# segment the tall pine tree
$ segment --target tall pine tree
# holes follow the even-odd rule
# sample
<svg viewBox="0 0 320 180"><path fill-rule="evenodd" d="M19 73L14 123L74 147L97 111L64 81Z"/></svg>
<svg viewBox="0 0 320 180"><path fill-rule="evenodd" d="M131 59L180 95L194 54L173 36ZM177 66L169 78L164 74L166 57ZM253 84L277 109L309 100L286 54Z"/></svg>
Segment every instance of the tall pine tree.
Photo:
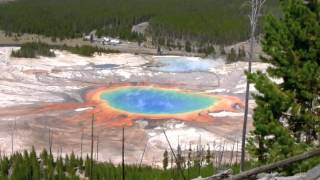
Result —
<svg viewBox="0 0 320 180"><path fill-rule="evenodd" d="M249 140L248 149L252 156L257 158L260 163L272 162L292 156L294 154L299 153L319 145L320 137L320 118L319 114L320 88L320 36L319 1L315 0L304 1L302 0L281 0L281 6L283 13L281 19L271 16L266 17L265 33L262 42L263 51L268 55L261 58L266 62L271 64L266 73L259 72L248 75L250 82L254 84L259 93L253 95L258 106L254 109L253 124L255 128L251 133ZM277 79L281 82L276 83L271 79Z"/></svg>

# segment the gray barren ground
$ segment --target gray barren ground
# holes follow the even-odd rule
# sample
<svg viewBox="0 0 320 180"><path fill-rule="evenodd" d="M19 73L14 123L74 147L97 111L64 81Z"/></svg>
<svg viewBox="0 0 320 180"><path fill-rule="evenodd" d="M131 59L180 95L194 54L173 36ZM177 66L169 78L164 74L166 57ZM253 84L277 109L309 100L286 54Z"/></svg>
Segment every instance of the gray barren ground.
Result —
<svg viewBox="0 0 320 180"><path fill-rule="evenodd" d="M82 57L62 51L56 51L56 58L41 57L37 59L18 59L10 57L11 50L16 48L2 47L0 51L0 152L11 153L11 140L13 136L13 150L18 151L31 148L33 145L38 151L49 147L49 128L52 134L52 152L56 155L74 152L80 156L81 141L83 145L83 156L90 152L90 117L84 116L78 107L72 108L63 108L65 104L80 103L85 101L84 96L88 90L111 83L138 82L157 84L170 84L183 89L189 89L209 94L234 96L243 99L245 90L245 84L246 80L243 72L246 68L246 62L241 62L225 65L221 59L212 60L216 66L207 71L185 72L165 72L154 69L159 65L157 58L146 55L120 54L106 54L90 58ZM153 121L146 119L141 119L134 121L133 125L126 128L126 162L131 163L138 163L146 143L148 143L143 163L154 165L161 165L163 151L169 147L161 129L165 128L173 147L177 147L178 143L184 148L188 148L190 143L196 145L200 143L204 145L209 144L214 148L218 144L225 144L226 150L230 150L239 140L242 124L242 108L235 107L235 112L210 112L215 119L213 123L188 122L171 119ZM107 127L96 123L95 128L95 139L99 138L99 160L119 163L121 159L121 154L119 150L121 146L121 127ZM253 63L253 69L265 70L267 65L262 63ZM255 103L251 101L251 109ZM75 121L70 117L77 117ZM52 108L46 111L48 107Z"/></svg>

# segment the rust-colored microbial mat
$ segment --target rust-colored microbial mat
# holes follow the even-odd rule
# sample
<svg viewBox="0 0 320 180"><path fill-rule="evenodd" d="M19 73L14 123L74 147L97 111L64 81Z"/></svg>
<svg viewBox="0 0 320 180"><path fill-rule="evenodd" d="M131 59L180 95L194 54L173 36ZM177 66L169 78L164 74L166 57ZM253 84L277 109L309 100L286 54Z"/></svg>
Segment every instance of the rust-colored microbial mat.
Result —
<svg viewBox="0 0 320 180"><path fill-rule="evenodd" d="M172 119L184 121L190 121L206 123L214 122L214 118L209 113L224 111L231 112L240 111L235 107L243 107L243 103L238 97L232 96L213 95L191 91L175 87L155 84L139 83L130 84L128 83L120 83L101 87L97 87L88 91L84 95L84 102L74 102L52 103L33 109L32 113L41 113L61 111L73 111L69 113L65 113L60 117L70 124L77 124L84 121L88 123L94 114L95 123L101 125L109 127L132 126L135 120L165 120Z"/></svg>

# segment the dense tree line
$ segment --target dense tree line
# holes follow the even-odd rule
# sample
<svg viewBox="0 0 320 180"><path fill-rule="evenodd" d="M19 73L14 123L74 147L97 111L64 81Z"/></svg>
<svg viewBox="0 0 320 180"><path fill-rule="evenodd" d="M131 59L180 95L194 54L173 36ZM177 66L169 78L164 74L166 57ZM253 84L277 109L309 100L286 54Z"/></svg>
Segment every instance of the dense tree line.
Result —
<svg viewBox="0 0 320 180"><path fill-rule="evenodd" d="M80 37L84 34L96 29L98 35L118 36L125 39L129 39L141 40L141 37L136 34L131 32L132 25L146 21L150 21L149 35L158 41L159 36L166 39L182 39L201 42L207 42L223 44L227 44L248 39L248 34L247 9L245 5L245 0L200 0L196 1L192 0L119 0L56 0L19 0L8 3L0 4L0 28L4 30L8 36L13 32L18 34L27 33L31 33L40 34L60 39ZM270 0L268 8L271 11L276 11L277 7L276 0Z"/></svg>
<svg viewBox="0 0 320 180"><path fill-rule="evenodd" d="M40 56L51 57L55 57L55 53L52 51L53 49L66 50L72 53L77 54L82 56L86 56L90 57L94 55L94 53L99 53L97 54L106 53L117 53L120 51L108 49L91 46L87 45L79 46L72 47L64 45L61 46L57 45L50 45L45 43L39 42L33 42L29 43L26 43L22 44L19 50L13 50L11 56L21 58L37 58Z"/></svg>

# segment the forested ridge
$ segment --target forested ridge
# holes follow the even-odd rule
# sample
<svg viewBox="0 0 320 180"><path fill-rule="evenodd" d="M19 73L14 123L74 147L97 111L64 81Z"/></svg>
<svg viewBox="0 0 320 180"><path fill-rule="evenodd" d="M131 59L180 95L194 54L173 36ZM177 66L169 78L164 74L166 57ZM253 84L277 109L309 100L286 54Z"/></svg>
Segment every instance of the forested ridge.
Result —
<svg viewBox="0 0 320 180"><path fill-rule="evenodd" d="M0 28L4 30L8 36L12 32L21 34L28 33L40 34L60 39L81 37L84 33L88 33L93 30L97 30L98 35L103 35L118 36L123 39L134 40L138 38L137 34L131 33L131 27L135 24L146 21L150 21L150 26L148 30L150 36L154 38L162 37L175 39L194 40L199 42L203 41L221 44L228 44L248 39L248 22L246 0L139 0L40 0L17 0L17 1L6 3L0 5ZM267 11L277 12L277 7L276 0L270 0L268 6Z"/></svg>

